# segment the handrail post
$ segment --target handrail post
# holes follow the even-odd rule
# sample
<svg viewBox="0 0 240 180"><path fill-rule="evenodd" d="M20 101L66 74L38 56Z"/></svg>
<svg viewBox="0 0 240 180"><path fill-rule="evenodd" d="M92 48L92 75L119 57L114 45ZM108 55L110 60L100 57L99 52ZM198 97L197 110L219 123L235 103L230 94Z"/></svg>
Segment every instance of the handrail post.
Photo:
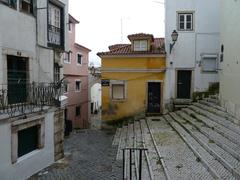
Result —
<svg viewBox="0 0 240 180"><path fill-rule="evenodd" d="M124 180L125 172L125 149L122 149L123 153L123 180Z"/></svg>
<svg viewBox="0 0 240 180"><path fill-rule="evenodd" d="M142 172L142 149L140 149L140 150L139 154L140 152L139 157L140 155L139 160L139 180L141 180Z"/></svg>
<svg viewBox="0 0 240 180"><path fill-rule="evenodd" d="M130 161L129 159L130 163L129 161L130 174L130 180L132 180L132 149L129 149L130 157Z"/></svg>

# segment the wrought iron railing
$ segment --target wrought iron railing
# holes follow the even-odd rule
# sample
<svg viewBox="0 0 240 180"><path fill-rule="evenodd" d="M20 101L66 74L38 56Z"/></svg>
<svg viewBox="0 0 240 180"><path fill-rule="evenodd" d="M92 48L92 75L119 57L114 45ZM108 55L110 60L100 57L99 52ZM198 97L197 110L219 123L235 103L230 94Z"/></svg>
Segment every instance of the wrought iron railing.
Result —
<svg viewBox="0 0 240 180"><path fill-rule="evenodd" d="M59 45L60 47L61 43L61 29L55 26L48 24L48 42L52 44Z"/></svg>
<svg viewBox="0 0 240 180"><path fill-rule="evenodd" d="M2 115L6 115L10 117L21 115L38 111L42 111L46 106L59 106L59 97L60 97L62 93L62 89L61 84L51 83L34 83L30 84L16 84L0 85L0 116Z"/></svg>

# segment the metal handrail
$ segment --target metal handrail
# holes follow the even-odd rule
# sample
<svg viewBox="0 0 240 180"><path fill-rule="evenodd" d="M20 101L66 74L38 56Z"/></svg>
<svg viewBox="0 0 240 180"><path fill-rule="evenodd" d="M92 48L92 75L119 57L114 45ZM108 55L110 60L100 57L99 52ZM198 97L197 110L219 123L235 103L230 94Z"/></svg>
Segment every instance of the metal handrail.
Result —
<svg viewBox="0 0 240 180"><path fill-rule="evenodd" d="M8 85L0 85L0 115L2 115L6 114L10 117L13 117L17 115L21 115L32 112L37 111L42 111L44 106L58 106L59 104L59 98L62 94L62 86L59 86L59 84L53 83L45 83L17 84L19 83L12 84L12 83Z"/></svg>
<svg viewBox="0 0 240 180"><path fill-rule="evenodd" d="M123 180L124 180L125 172L125 155L126 151L129 151L129 168L130 176L130 180L132 180L132 152L137 151L139 151L139 161L138 166L139 176L139 180L142 180L142 157L143 151L147 151L149 149L145 148L133 148L127 147L122 149L123 153Z"/></svg>

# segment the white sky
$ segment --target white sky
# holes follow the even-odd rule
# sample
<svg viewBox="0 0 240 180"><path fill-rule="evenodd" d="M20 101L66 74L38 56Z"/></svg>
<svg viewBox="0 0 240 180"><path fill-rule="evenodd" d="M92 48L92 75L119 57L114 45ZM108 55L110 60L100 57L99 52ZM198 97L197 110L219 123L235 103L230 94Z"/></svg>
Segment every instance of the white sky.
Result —
<svg viewBox="0 0 240 180"><path fill-rule="evenodd" d="M162 2L165 0L96 0L69 0L69 13L78 20L81 22L77 25L76 32L76 42L92 50L89 57L90 62L94 62L95 65L100 65L100 58L95 54L98 52L107 51L109 45L121 43L129 43L126 35L137 33L149 33L154 35L154 37L164 37L164 5L157 2ZM121 18L122 20L122 34L121 31Z"/></svg>

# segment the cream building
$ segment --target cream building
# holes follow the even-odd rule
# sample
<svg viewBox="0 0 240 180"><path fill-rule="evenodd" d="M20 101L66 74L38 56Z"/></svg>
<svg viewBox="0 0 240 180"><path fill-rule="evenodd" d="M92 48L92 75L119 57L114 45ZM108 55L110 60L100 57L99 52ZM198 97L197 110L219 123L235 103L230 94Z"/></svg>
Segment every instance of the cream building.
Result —
<svg viewBox="0 0 240 180"><path fill-rule="evenodd" d="M221 55L220 64L220 94L221 104L226 107L227 111L235 115L240 119L240 94L239 96L240 88L240 53L239 48L240 40L238 36L240 33L240 26L239 21L240 13L239 9L240 9L240 0L221 0L221 43L220 48L221 46L221 50L220 57Z"/></svg>

